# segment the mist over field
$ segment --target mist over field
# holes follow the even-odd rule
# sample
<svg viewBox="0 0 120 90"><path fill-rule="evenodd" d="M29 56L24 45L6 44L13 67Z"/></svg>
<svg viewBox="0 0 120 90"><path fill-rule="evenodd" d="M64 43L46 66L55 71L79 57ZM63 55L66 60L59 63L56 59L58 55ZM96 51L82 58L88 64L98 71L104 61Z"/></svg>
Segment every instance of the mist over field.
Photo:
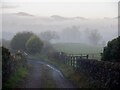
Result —
<svg viewBox="0 0 120 90"><path fill-rule="evenodd" d="M57 15L53 15L49 17L45 16L47 17L36 16L28 13L23 12L19 12L17 13L6 13L0 14L0 17L2 14L2 26L3 24L2 33L2 38L7 40L11 40L13 37L17 32L28 31L36 33L39 37L41 32L50 31L55 31L59 37L58 39L52 39L51 42L54 43L85 43L89 44L90 42L88 39L88 34L93 31L94 32L96 30L100 37L99 42L99 44L105 43L110 40L118 36L118 31L117 26L118 28L117 21L117 17L109 18L110 17L100 18L93 18L79 17L81 16L75 17L65 17Z"/></svg>
<svg viewBox="0 0 120 90"><path fill-rule="evenodd" d="M1 24L0 31L0 59L1 57L0 64L0 80L2 80L0 83L0 88L16 88L120 88L120 44L119 27L120 21L119 23L120 16L118 11L119 7L118 0L5 0L0 2L0 20L1 18L0 26Z"/></svg>

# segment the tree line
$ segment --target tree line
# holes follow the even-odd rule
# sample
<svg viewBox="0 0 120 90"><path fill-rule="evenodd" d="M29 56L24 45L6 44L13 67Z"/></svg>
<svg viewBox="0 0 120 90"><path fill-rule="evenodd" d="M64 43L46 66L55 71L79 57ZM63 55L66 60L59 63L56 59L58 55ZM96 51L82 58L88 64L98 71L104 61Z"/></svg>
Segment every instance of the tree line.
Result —
<svg viewBox="0 0 120 90"><path fill-rule="evenodd" d="M54 51L54 49L50 43L51 40L53 39L57 39L59 38L57 34L55 33L57 32L52 31L54 32L48 31L43 32L45 33L41 33L40 37L39 37L33 33L31 32L25 32L17 33L12 39L10 43L10 48L14 50L21 50L31 54L40 53L40 52L47 53L50 51L50 52L53 51ZM102 54L102 60L105 61L120 61L120 54L119 56L120 50L120 36L117 38L113 39L113 40L108 42L107 46L105 46ZM96 34L98 36L97 34L97 30L95 35L95 32L94 34L93 32L94 35L92 35L93 37L88 37L91 38L96 38L94 37Z"/></svg>

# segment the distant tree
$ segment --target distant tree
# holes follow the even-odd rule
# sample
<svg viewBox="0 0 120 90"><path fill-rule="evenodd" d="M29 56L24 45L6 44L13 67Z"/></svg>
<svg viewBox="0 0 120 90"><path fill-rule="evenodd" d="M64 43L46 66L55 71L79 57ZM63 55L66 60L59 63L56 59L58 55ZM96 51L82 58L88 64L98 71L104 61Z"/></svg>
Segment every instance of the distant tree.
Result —
<svg viewBox="0 0 120 90"><path fill-rule="evenodd" d="M47 57L50 53L55 52L55 50L53 46L50 42L45 42L44 40L44 44L43 47L41 51L41 54L47 55Z"/></svg>
<svg viewBox="0 0 120 90"><path fill-rule="evenodd" d="M15 50L26 50L26 49L25 45L29 38L33 35L35 35L33 33L29 32L21 32L23 33L18 33L12 38L11 43L11 48Z"/></svg>
<svg viewBox="0 0 120 90"><path fill-rule="evenodd" d="M98 44L102 37L98 31L99 30L94 29L96 30L92 30L91 33L89 30L88 35L89 42L93 45L98 45Z"/></svg>
<svg viewBox="0 0 120 90"><path fill-rule="evenodd" d="M26 43L26 48L28 52L34 54L35 53L39 53L41 51L43 44L43 43L40 39L40 38L34 35L33 36L32 35Z"/></svg>
<svg viewBox="0 0 120 90"><path fill-rule="evenodd" d="M102 56L102 60L107 61L120 62L120 35L118 38L114 39L111 41L109 41L106 47L104 47L103 55Z"/></svg>
<svg viewBox="0 0 120 90"><path fill-rule="evenodd" d="M49 42L53 39L59 39L59 38L58 34L54 31L52 31L48 30L50 31L41 32L40 34L40 38L45 41Z"/></svg>
<svg viewBox="0 0 120 90"><path fill-rule="evenodd" d="M74 41L78 40L79 42L80 37L80 33L79 28L81 27L77 26L71 26L73 27L68 27L63 30L62 33L62 38L67 40L68 41L74 42Z"/></svg>

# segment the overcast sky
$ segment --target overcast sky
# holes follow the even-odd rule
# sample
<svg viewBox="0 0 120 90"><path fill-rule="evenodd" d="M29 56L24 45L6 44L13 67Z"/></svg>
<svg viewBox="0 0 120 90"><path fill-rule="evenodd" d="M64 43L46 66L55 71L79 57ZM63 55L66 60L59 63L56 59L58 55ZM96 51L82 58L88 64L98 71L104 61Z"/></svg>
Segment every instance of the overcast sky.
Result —
<svg viewBox="0 0 120 90"><path fill-rule="evenodd" d="M89 18L97 18L110 17L114 17L118 16L118 1L120 0L2 0L2 7L3 13L11 13L24 12L39 16L44 16L59 15L67 17L75 17L77 16Z"/></svg>
<svg viewBox="0 0 120 90"><path fill-rule="evenodd" d="M118 16L118 1L120 0L2 0L2 3L0 3L0 5L3 4L0 7L0 13L12 13L24 12L32 14L38 16L47 16L58 15L66 17L77 17L94 18L101 18L108 17L113 18ZM0 28L2 28L2 19L1 19L0 24ZM2 29L0 29L0 34L2 31ZM116 26L116 21L115 24ZM0 36L1 38L1 33ZM2 12L1 11L2 9ZM104 32L104 29L103 30Z"/></svg>

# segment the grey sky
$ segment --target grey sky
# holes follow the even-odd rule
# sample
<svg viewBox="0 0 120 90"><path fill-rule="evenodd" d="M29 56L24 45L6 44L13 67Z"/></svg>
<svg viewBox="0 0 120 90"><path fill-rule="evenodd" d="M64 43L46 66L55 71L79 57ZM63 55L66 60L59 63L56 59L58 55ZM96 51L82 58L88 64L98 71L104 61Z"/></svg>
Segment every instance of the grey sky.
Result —
<svg viewBox="0 0 120 90"><path fill-rule="evenodd" d="M21 1L15 0L4 0L3 3L3 4L5 8L5 4L8 8L4 9L6 8L3 9L3 13L12 13L21 12L25 12L38 16L44 16L59 15L67 17L72 17L79 16L89 18L95 18L112 17L116 17L118 14L118 5L117 1L119 0L103 0L105 1L101 0L73 0L67 1L69 0L55 0L57 1L53 0L19 0ZM12 7L14 8L11 8Z"/></svg>

